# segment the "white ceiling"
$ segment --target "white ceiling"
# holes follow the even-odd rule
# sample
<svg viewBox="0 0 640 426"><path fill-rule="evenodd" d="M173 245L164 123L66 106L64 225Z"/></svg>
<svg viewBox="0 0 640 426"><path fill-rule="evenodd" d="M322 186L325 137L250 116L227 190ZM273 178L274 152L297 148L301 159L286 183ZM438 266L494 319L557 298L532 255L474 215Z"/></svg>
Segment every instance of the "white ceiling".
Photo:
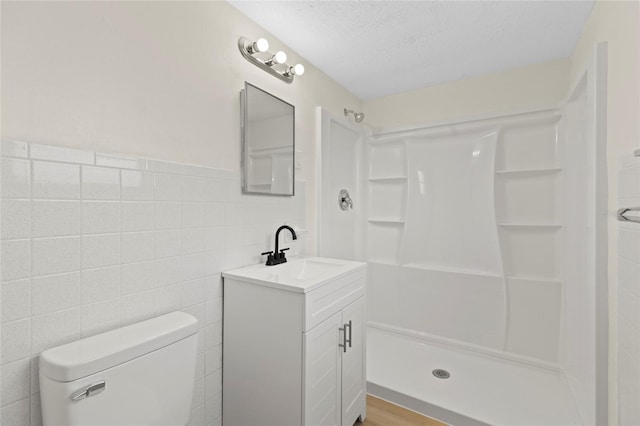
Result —
<svg viewBox="0 0 640 426"><path fill-rule="evenodd" d="M570 56L590 14L594 1L411 1L252 1L230 0L231 4L284 42L311 63L363 100L416 89L423 87Z"/></svg>

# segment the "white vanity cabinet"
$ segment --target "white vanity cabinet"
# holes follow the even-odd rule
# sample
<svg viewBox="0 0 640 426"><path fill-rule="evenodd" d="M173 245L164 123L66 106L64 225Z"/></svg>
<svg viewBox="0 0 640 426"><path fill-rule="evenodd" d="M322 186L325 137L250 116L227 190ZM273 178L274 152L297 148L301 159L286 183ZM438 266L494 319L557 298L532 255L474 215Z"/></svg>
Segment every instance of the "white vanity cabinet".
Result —
<svg viewBox="0 0 640 426"><path fill-rule="evenodd" d="M287 264L272 266L257 265L223 273L224 279L223 390L223 426L293 426L340 425L351 426L357 419L366 417L365 338L366 305L365 300L366 267L364 263L318 258L291 259Z"/></svg>

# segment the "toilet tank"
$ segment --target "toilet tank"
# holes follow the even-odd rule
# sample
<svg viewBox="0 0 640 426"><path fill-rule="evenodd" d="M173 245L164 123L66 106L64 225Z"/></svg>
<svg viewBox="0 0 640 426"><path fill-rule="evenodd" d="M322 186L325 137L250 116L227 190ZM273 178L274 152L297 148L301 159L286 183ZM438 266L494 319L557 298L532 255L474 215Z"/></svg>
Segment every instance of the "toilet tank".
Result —
<svg viewBox="0 0 640 426"><path fill-rule="evenodd" d="M39 371L43 421L45 426L138 425L184 425L189 421L194 383L198 333L197 319L181 311L168 314L44 351L40 357Z"/></svg>

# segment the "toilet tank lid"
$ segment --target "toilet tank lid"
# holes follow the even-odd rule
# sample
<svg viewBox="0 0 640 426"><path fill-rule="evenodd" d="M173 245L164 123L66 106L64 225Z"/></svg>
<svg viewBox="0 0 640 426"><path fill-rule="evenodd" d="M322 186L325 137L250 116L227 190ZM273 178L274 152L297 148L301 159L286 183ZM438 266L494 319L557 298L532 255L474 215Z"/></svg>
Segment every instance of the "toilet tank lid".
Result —
<svg viewBox="0 0 640 426"><path fill-rule="evenodd" d="M40 360L40 373L53 380L64 382L72 381L101 371L131 360L169 345L194 334L198 332L198 320L191 315L181 312L174 312L164 315L50 349L41 353Z"/></svg>

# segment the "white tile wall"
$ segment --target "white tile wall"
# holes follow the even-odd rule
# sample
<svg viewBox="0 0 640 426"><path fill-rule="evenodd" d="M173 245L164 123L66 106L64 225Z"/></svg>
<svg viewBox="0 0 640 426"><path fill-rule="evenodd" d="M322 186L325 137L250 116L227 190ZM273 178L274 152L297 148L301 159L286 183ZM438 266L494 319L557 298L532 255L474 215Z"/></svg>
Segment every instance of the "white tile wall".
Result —
<svg viewBox="0 0 640 426"><path fill-rule="evenodd" d="M636 425L640 424L640 363L640 305L640 224L618 222L618 372L619 424L624 425ZM619 207L640 207L640 158L633 158L629 156L623 159L619 173Z"/></svg>
<svg viewBox="0 0 640 426"><path fill-rule="evenodd" d="M13 426L41 424L38 372L38 353L48 348L175 310L191 313L200 320L199 347L191 424L221 425L222 293L221 271L259 262L261 253L272 246L276 228L283 223L304 227L304 185L297 183L296 196L292 198L241 195L239 173L194 166L17 142L3 142L1 171L2 217L0 235L2 247L1 294L2 347L0 423ZM290 244L293 254L302 250L304 242L300 240Z"/></svg>

